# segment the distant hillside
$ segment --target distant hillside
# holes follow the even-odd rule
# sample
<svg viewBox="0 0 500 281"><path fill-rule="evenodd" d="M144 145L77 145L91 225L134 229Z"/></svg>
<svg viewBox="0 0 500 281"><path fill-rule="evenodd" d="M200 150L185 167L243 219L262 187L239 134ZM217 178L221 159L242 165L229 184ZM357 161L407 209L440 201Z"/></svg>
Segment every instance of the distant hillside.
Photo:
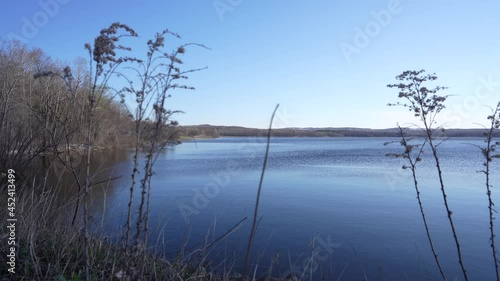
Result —
<svg viewBox="0 0 500 281"><path fill-rule="evenodd" d="M399 133L397 128L379 129L353 128L329 128L293 128L273 129L273 136L278 137L398 137ZM267 135L267 129L262 129L233 126L216 126L203 124L205 125L187 126L178 126L181 134L181 138L206 138L229 137L255 137ZM483 137L484 129L449 129L443 132L439 131L439 136L444 137ZM406 129L407 136L422 136L424 132L418 129ZM496 131L496 137L500 137L500 132Z"/></svg>

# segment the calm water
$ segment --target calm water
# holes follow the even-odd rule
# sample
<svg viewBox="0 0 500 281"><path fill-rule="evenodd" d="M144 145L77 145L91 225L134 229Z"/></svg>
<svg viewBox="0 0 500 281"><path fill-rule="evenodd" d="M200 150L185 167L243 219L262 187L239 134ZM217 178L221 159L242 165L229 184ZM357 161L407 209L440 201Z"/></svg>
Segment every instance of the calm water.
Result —
<svg viewBox="0 0 500 281"><path fill-rule="evenodd" d="M404 162L386 157L385 153L401 151L399 145L382 145L390 139L372 138L273 138L263 188L259 213L263 217L258 228L253 251L253 264L259 264L259 273L264 274L273 263L273 275L286 275L291 270L309 280L309 274L313 274L313 280L319 280L323 276L331 280L362 280L366 276L370 280L440 280L439 275L426 238L410 171L400 169ZM219 139L187 142L169 149L160 155L156 164L151 203L153 238L167 252L174 252L179 249L179 241L188 236L187 247L195 245L210 231L209 242L221 235L243 218L248 217L242 226L221 242L213 251L213 266L229 267L234 259L238 267L242 265L252 217L265 147L264 138L221 138ZM464 261L472 280L493 280L494 269L489 246L487 200L483 175L479 173L483 162L479 149L471 144L484 145L479 139L451 139L439 146L448 197L463 250ZM422 198L437 251L449 280L462 280L450 228L446 216L431 155L427 152L419 169ZM106 202L106 217L110 226L121 226L127 200L132 162L129 153L113 159L113 164L106 166L116 175L125 175L109 187L105 198L100 194L96 203L96 211L102 211L102 202ZM499 167L498 163L493 170L493 185L500 186Z"/></svg>

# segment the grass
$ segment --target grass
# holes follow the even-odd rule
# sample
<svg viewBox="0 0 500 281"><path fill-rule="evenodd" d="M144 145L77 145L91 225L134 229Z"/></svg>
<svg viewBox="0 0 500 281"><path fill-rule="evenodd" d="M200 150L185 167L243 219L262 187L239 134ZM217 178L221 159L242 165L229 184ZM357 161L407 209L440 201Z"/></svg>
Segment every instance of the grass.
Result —
<svg viewBox="0 0 500 281"><path fill-rule="evenodd" d="M6 272L3 276L9 280L83 280L85 240L79 224L75 227L71 225L70 220L66 215L68 208L75 203L70 201L63 204L56 198L60 188L51 188L44 185L32 186L25 183L18 186L16 195L17 203L16 215L17 255L15 274L8 274L6 263L0 263L0 272ZM173 263L152 254L144 252L136 252L132 254L126 254L123 248L119 245L111 243L109 237L100 234L92 237L90 245L90 256L91 280L121 280L140 280L162 280L164 276L169 280L173 278L197 276L194 280L217 280L205 277L210 273L201 266L196 266L196 262L188 262L184 264ZM1 239L5 239L10 235L5 225L1 229ZM2 222L6 221L7 213L5 207L1 212ZM1 252L3 256L7 255L8 247L1 247ZM125 263L129 265L126 270L121 266ZM137 276L137 272L142 272L141 276Z"/></svg>
<svg viewBox="0 0 500 281"><path fill-rule="evenodd" d="M0 263L0 277L9 280L85 280L85 239L80 221L73 227L71 221L71 211L75 200L68 198L60 198L61 186L35 185L24 182L17 187L16 217L17 253L15 275L7 272L8 267L6 263ZM208 241L208 236L194 247L188 248L184 244L174 258L168 259L162 254L158 254L161 245L157 243L156 247L131 252L127 252L121 243L114 243L110 237L105 235L105 231L101 231L104 227L101 221L97 219L89 246L90 280L181 280L208 281L265 280L267 279L246 278L235 272L235 258L226 258L229 262L219 265L212 265L209 259L214 244L223 240L242 224L243 220L210 243ZM8 229L3 224L0 231L0 236L4 242L9 235ZM2 222L6 222L7 210L3 208L0 214ZM5 257L8 253L8 247L0 247L0 254ZM0 200L6 200L6 196L2 193ZM268 280L280 280L269 276ZM291 278L281 280L295 280Z"/></svg>

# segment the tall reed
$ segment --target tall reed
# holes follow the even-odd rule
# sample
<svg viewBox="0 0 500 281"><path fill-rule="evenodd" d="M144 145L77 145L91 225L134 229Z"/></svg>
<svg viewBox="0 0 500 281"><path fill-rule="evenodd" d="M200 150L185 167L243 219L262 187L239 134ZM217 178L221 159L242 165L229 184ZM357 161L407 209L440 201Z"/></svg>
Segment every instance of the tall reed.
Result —
<svg viewBox="0 0 500 281"><path fill-rule="evenodd" d="M272 124L277 110L280 104L277 104L272 114L268 131L266 149L261 175L258 188L252 226L248 242L246 254L245 258L244 271L243 275L246 276L248 272L248 265L250 257L252 245L257 225L258 210L262 188L263 181L267 163L270 144L271 135L272 129Z"/></svg>
<svg viewBox="0 0 500 281"><path fill-rule="evenodd" d="M405 159L408 162L409 166L403 165L402 169L411 169L414 186L416 193L419 206L427 237L437 266L443 279L444 280L448 280L445 274L442 266L440 262L436 251L434 245L430 232L427 221L420 193L417 177L417 164L422 160L422 156L426 142L424 139L424 143L419 145L411 145L410 143L411 139L406 137L403 129L398 124L398 128L400 135L401 139L400 144L405 150L401 153L388 153L387 156L392 157ZM418 148L416 154L412 154L415 148ZM390 143L389 142L384 144L386 145Z"/></svg>
<svg viewBox="0 0 500 281"><path fill-rule="evenodd" d="M492 114L486 118L490 121L490 127L486 130L485 134L486 140L486 147L481 148L482 153L485 159L484 164L484 170L480 170L485 174L485 183L487 192L488 202L489 215L490 241L490 245L492 249L492 254L495 267L496 279L500 281L499 263L496 245L495 244L494 218L494 213L496 213L495 206L493 201L491 189L492 187L490 179L491 173L491 163L494 158L500 158L500 154L496 153L496 149L499 144L500 146L500 141L494 141L494 132L500 128L500 103L498 103L495 109L492 110Z"/></svg>
<svg viewBox="0 0 500 281"><path fill-rule="evenodd" d="M436 166L441 192L449 223L453 236L458 257L458 261L460 265L465 281L469 281L467 271L463 261L462 252L456 229L447 197L439 156L437 148L440 143L436 141L435 131L438 129L443 131L444 129L438 127L434 128L436 122L435 118L445 107L444 103L449 96L448 95L442 96L436 94L440 91L448 88L440 86L429 88L422 84L437 80L436 74L424 75L425 70L418 71L405 71L395 78L402 82L386 85L390 88L397 88L399 92L398 98L406 99L406 103L387 104L390 106L402 106L408 108L410 112L413 112L414 116L419 118L423 127L426 141L431 149L433 158Z"/></svg>

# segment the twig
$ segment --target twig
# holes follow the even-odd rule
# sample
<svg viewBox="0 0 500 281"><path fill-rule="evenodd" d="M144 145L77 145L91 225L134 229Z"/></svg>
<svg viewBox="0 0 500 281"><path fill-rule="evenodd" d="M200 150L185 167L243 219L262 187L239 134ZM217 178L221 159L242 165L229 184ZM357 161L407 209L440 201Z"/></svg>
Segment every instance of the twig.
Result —
<svg viewBox="0 0 500 281"><path fill-rule="evenodd" d="M447 280L446 276L437 255L430 233L422 202L419 188L418 184L416 171L417 167L417 163L420 162L422 153L427 140L424 140L424 142L421 146L414 160L411 156L411 151L414 146L409 144L407 140L404 135L403 129L398 125L398 126L402 140L402 144L405 148L405 152L403 153L403 157L407 159L410 165L411 170L418 202L421 214L429 244L435 260L443 280Z"/></svg>
<svg viewBox="0 0 500 281"><path fill-rule="evenodd" d="M245 260L244 272L244 276L246 276L248 271L248 265L251 249L252 244L257 224L258 210L259 203L263 180L267 163L270 143L271 134L272 130L272 125L275 114L280 104L277 104L272 114L270 123L268 131L266 151L265 154L263 166L262 170L258 189L254 215L252 227L248 243Z"/></svg>
<svg viewBox="0 0 500 281"><path fill-rule="evenodd" d="M499 267L498 263L497 250L495 244L494 221L494 212L497 212L494 208L495 205L492 198L491 191L490 176L491 170L490 163L494 158L498 157L498 153L496 156L494 153L499 142L494 142L493 137L494 131L500 127L500 103L498 103L497 107L492 111L492 115L487 117L491 121L491 125L488 129L485 134L486 138L487 147L481 149L484 157L485 157L485 163L484 161L485 170L481 171L485 174L485 182L487 193L488 199L490 238L490 245L492 249L493 260L495 265L496 280L499 281L500 279Z"/></svg>
<svg viewBox="0 0 500 281"><path fill-rule="evenodd" d="M241 226L241 224L249 217L246 217L242 219L232 227L228 230L222 235L215 239L212 243L208 244L205 248L209 248L213 246L217 243L231 234L239 227ZM182 250L184 251L191 251L199 246L202 242L200 242L195 245L187 249ZM174 251L176 252L170 252L165 254L166 256L179 253L179 251Z"/></svg>

